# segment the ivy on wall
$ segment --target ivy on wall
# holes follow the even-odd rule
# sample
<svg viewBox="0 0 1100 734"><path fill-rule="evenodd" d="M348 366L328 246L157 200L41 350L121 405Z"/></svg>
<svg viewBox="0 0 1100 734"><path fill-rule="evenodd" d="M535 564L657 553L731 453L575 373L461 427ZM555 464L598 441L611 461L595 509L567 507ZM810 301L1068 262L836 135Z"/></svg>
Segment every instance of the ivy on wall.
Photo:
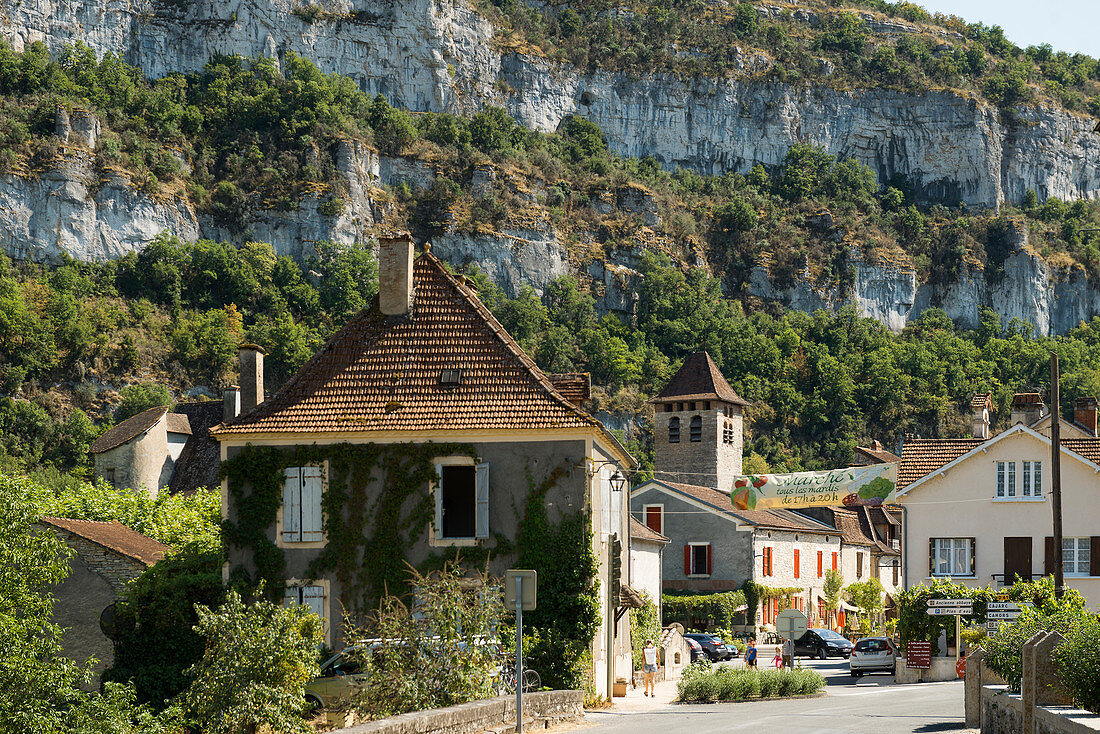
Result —
<svg viewBox="0 0 1100 734"><path fill-rule="evenodd" d="M741 590L703 594L663 594L662 599L663 624L679 622L689 629L694 628L698 621L704 621L718 627L730 628L734 625L740 609L746 605L746 594Z"/></svg>
<svg viewBox="0 0 1100 734"><path fill-rule="evenodd" d="M478 460L472 444L426 443L310 445L283 449L249 445L223 464L222 472L237 511L235 520L223 521L223 536L227 546L250 550L255 568L254 579L242 568L234 569L234 576L253 584L263 580L273 594L280 594L285 585L286 553L268 537L282 502L284 468L329 463L323 498L324 526L327 543L306 570L311 579L333 574L344 589L343 603L350 613L366 611L385 593L401 595L407 591L406 549L425 536L434 514L434 499L425 489L435 478L434 457L463 455Z"/></svg>

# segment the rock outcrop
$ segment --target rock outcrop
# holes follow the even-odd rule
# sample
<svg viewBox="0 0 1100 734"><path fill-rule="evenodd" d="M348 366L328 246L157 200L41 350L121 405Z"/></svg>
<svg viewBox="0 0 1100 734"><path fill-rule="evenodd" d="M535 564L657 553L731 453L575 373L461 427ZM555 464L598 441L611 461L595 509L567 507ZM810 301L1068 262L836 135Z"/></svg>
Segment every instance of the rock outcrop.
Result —
<svg viewBox="0 0 1100 734"><path fill-rule="evenodd" d="M289 51L308 57L326 71L349 75L368 93L384 93L393 103L413 110L470 113L488 103L503 105L524 124L542 130L554 130L568 114L582 114L601 125L613 150L628 156L652 156L667 166L685 166L709 173L748 169L754 162L774 167L794 142L809 142L865 162L885 180L897 175L908 178L917 192L929 199L989 206L1020 200L1026 191L1068 199L1100 196L1100 141L1089 119L1051 107L1022 108L1011 124L1002 120L997 110L974 99L948 91L917 94L880 90L837 91L826 87L787 85L749 81L752 74L767 67L768 59L749 53L737 53L744 75L727 79L681 79L670 74L589 73L533 55L498 50L491 25L462 0L343 0L311 6L292 0L133 0L124 4L98 0L25 0L8 8L0 23L0 35L17 49L39 39L54 49L81 40L101 53L114 52L155 78L173 71L195 71L215 53L266 56L281 64ZM909 32L904 23L881 31Z"/></svg>

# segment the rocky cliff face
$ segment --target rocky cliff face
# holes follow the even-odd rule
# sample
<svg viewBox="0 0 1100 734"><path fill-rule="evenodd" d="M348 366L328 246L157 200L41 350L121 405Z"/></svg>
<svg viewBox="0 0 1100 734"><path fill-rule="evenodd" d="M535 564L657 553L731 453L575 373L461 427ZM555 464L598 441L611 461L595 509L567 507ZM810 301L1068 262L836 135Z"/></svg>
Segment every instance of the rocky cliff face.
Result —
<svg viewBox="0 0 1100 734"><path fill-rule="evenodd" d="M991 206L1020 199L1029 188L1043 197L1079 198L1100 196L1100 137L1091 132L1092 121L1052 108L1023 109L1017 122L1004 124L995 109L953 92L909 94L879 90L841 92L821 87L802 87L728 79L683 80L669 75L587 74L536 56L500 51L492 44L493 27L461 0L338 0L311 17L296 0L131 0L122 4L105 0L26 0L12 5L0 19L0 34L17 49L38 39L55 49L80 39L102 53L112 51L156 77L174 71L198 70L214 52L281 59L290 51L309 57L324 70L352 76L366 92L381 92L397 105L420 111L472 112L485 103L503 104L526 125L543 130L555 129L565 116L579 112L601 125L615 151L628 156L653 156L667 166L685 166L712 173L778 163L793 142L810 142L864 161L883 179L903 175L927 198ZM741 66L746 73L766 68L769 60L742 53Z"/></svg>
<svg viewBox="0 0 1100 734"><path fill-rule="evenodd" d="M913 95L881 90L841 92L824 87L795 87L736 78L686 80L668 75L589 74L534 56L498 50L491 25L460 0L341 0L310 16L296 0L128 0L24 0L0 14L0 35L17 50L39 39L55 49L79 39L102 53L114 52L152 76L199 69L215 52L269 57L281 64L290 51L310 58L324 70L352 76L365 92L385 94L393 103L415 110L469 113L488 103L504 105L526 125L548 131L576 112L600 124L615 151L712 173L778 164L792 143L810 142L865 162L884 180L900 174L927 198L990 206L1021 199L1027 189L1060 198L1100 197L1100 140L1088 120L1054 108L1022 109L1015 123L1005 124L995 109L949 91ZM371 193L372 186L407 181L416 188L429 184L433 174L423 163L384 157L351 141L338 149L335 162L351 191L344 213L334 217L319 212L320 199L308 196L292 211L258 210L240 231L230 232L194 212L184 200L140 194L121 171L96 176L92 168L98 122L85 116L59 117L57 132L63 151L45 172L0 176L0 246L15 258L50 261L64 253L81 260L106 260L140 248L165 229L187 239L202 237L271 241L278 253L298 257L315 240L366 241L384 216ZM925 284L908 268L851 259L856 278L850 290L815 285L808 275L787 288L774 285L763 265L752 272L750 293L804 310L835 309L849 301L895 330L934 305L965 324L976 325L982 305L1033 324L1039 333L1059 333L1100 312L1100 291L1078 271L1053 270L1027 247L1025 235L996 280L979 271L962 271L951 283ZM635 253L622 249L606 259L574 260L552 223L538 219L487 234L448 232L434 242L439 254L457 264L479 264L512 296L526 283L540 289L560 274L574 272L590 280L603 310L632 312L638 278ZM649 227L659 224L657 210L621 192L596 206L640 216ZM769 60L743 53L741 67L747 74L767 67Z"/></svg>

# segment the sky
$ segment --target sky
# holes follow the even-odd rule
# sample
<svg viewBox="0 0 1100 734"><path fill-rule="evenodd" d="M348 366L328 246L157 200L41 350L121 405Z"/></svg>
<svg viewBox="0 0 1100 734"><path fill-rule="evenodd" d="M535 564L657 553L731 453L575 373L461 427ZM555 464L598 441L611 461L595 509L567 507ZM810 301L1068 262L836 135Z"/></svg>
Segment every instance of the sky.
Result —
<svg viewBox="0 0 1100 734"><path fill-rule="evenodd" d="M914 0L929 11L958 15L969 23L974 22L1001 26L1009 40L1022 48L1047 42L1057 51L1085 53L1093 57L1100 57L1100 0Z"/></svg>

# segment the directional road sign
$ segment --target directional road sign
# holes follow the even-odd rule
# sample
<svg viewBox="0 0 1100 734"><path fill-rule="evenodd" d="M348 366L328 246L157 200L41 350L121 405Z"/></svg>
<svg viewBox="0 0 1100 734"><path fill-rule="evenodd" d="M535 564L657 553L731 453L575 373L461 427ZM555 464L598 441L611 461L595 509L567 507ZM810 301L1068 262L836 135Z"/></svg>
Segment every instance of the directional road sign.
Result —
<svg viewBox="0 0 1100 734"><path fill-rule="evenodd" d="M935 608L928 608L927 613L931 616L952 616L954 615L969 616L973 615L973 607L937 607Z"/></svg>
<svg viewBox="0 0 1100 734"><path fill-rule="evenodd" d="M952 599L927 599L927 605L929 608L936 607L946 607L971 606L973 605L973 599L967 598L956 598Z"/></svg>
<svg viewBox="0 0 1100 734"><path fill-rule="evenodd" d="M987 612L986 618L989 620L1013 620L1019 617L1021 613L1019 610L994 610Z"/></svg>
<svg viewBox="0 0 1100 734"><path fill-rule="evenodd" d="M997 602L989 602L987 605L987 609L991 611L996 610L1021 611L1021 607L1018 603L1012 602L999 601Z"/></svg>

